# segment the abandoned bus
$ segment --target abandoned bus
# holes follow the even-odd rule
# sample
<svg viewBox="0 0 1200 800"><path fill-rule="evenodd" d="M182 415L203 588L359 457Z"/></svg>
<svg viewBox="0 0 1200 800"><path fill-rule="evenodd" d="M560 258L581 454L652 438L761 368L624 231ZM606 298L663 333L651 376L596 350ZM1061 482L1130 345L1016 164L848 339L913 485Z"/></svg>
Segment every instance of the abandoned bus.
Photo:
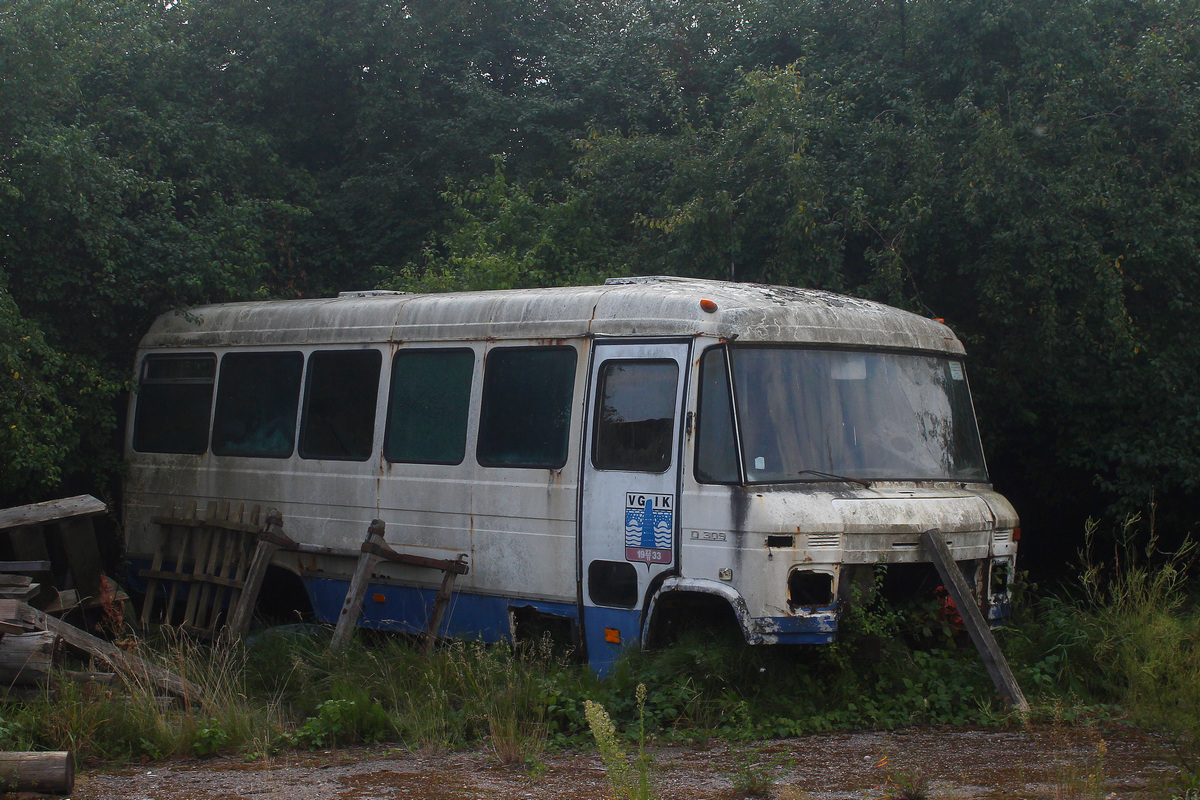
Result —
<svg viewBox="0 0 1200 800"><path fill-rule="evenodd" d="M665 277L611 279L601 286L445 294L345 293L336 298L213 305L161 316L141 341L127 426L126 550L136 581L162 547L161 509L235 502L277 508L298 548L274 554L266 594L328 623L337 620L369 523L382 519L391 548L434 559L467 558L437 633L495 641L514 637L526 624L565 628L600 670L630 645L658 643L683 622L726 620L750 643L825 643L836 636L840 609L886 565L882 589L905 596L940 584L919 540L924 530L940 530L988 620L1005 618L1018 538L1015 510L989 483L958 339L944 324L880 304L821 291ZM359 625L418 632L427 622L441 575L390 561L373 567Z"/></svg>

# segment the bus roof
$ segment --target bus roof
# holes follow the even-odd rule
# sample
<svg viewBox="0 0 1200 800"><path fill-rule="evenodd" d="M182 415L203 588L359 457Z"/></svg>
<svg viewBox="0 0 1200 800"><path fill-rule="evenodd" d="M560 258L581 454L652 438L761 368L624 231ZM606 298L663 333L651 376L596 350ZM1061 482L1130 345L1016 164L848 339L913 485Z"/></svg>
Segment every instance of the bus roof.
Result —
<svg viewBox="0 0 1200 800"><path fill-rule="evenodd" d="M671 277L616 278L597 286L428 294L348 292L335 298L219 304L172 312L160 316L140 343L143 348L186 348L248 346L348 345L370 343L425 341L467 341L488 339L561 340L589 336L711 336L750 342L824 344L938 351L961 354L965 351L951 330L939 322L875 302L818 290Z"/></svg>

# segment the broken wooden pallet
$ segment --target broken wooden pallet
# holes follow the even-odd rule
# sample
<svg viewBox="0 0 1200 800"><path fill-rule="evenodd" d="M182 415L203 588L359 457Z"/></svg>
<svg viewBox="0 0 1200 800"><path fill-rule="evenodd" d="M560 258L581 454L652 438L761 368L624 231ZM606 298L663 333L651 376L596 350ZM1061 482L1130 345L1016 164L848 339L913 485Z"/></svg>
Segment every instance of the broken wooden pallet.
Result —
<svg viewBox="0 0 1200 800"><path fill-rule="evenodd" d="M225 609L237 607L261 530L259 506L255 505L246 510L245 503L209 502L203 516L199 516L195 501L178 510L172 500L161 515L151 520L162 529L150 567L138 572L148 581L141 619L144 625L155 619L155 605L162 595L164 605L158 610L162 620L170 624L174 621L179 604L183 603L182 625L187 630L214 638L224 620Z"/></svg>
<svg viewBox="0 0 1200 800"><path fill-rule="evenodd" d="M58 593L70 591L77 602L86 606L104 602L105 596L101 559L92 520L107 510L106 504L88 494L74 497L4 509L0 509L0 532L4 533L7 548L15 560L0 562L0 573L34 573L39 578L25 587L5 587L0 596L31 601L43 607L54 603L66 610Z"/></svg>

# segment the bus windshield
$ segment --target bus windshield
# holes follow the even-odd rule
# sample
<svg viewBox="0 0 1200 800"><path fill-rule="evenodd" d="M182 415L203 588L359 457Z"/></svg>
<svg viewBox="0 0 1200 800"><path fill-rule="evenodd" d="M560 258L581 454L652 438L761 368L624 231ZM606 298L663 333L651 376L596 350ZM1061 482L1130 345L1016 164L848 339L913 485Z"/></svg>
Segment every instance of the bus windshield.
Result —
<svg viewBox="0 0 1200 800"><path fill-rule="evenodd" d="M730 347L729 358L746 481L753 483L824 480L844 478L867 480L944 480L986 482L987 475L962 360L938 355L780 347Z"/></svg>

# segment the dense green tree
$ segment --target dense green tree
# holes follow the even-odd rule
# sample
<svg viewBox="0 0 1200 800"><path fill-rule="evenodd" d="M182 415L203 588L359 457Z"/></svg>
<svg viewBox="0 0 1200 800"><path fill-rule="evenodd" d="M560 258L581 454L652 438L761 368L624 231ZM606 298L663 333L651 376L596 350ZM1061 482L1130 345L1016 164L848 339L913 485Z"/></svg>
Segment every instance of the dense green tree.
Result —
<svg viewBox="0 0 1200 800"><path fill-rule="evenodd" d="M730 2L726 0L300 0L284 4L252 0L1 0L0 34L0 367L14 378L0 389L1 433L12 467L0 475L0 494L47 492L72 470L116 459L106 436L118 416L109 399L126 378L135 340L158 312L202 302L325 293L375 284L436 290L581 282L626 273L672 273L822 287L868 296L948 320L966 342L994 477L1036 524L1067 497L1083 514L1113 503L1135 509L1153 497L1178 510L1200 493L1199 309L1200 2L1189 0L831 0Z"/></svg>
<svg viewBox="0 0 1200 800"><path fill-rule="evenodd" d="M268 148L213 113L206 79L185 47L183 6L148 2L79 3L59 0L48 2L8 2L0 11L0 102L7 111L0 123L0 277L5 287L6 317L33 348L10 347L10 358L31 362L24 374L32 383L3 426L42 454L10 457L38 474L7 475L0 492L50 486L59 477L113 463L113 443L103 435L115 427L116 409L95 397L110 396L126 379L134 345L151 319L168 308L274 292L279 243L301 211L288 201L289 176ZM98 395L82 396L82 383L93 384Z"/></svg>
<svg viewBox="0 0 1200 800"><path fill-rule="evenodd" d="M905 4L817 4L791 13L780 39L800 57L784 66L751 63L717 96L670 100L667 125L600 128L581 142L573 170L528 224L543 240L561 237L552 209L568 205L589 215L561 224L605 232L603 246L590 251L592 272L662 272L818 286L869 296L949 320L973 353L975 389L998 482L1043 510L1054 507L1099 514L1106 502L1130 511L1158 499L1183 512L1200 487L1200 344L1196 342L1200 263L1196 239L1200 192L1194 173L1200 121L1197 5L983 0L931 1ZM487 226L478 208L469 221L451 220L440 241L456 241L461 264L461 231ZM501 254L488 240L472 239L476 263ZM494 221L525 190L516 184L493 207ZM1090 495L1098 489L1107 494L1099 507Z"/></svg>

